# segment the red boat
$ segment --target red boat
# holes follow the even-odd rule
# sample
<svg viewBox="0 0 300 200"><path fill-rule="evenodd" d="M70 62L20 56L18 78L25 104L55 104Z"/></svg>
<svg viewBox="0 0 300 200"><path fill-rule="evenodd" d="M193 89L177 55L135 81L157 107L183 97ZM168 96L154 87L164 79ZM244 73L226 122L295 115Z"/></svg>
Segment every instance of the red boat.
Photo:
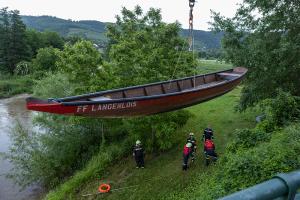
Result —
<svg viewBox="0 0 300 200"><path fill-rule="evenodd" d="M76 96L63 98L43 100L31 97L27 98L27 109L31 110L58 114L82 116L88 116L108 118L125 117L149 115L159 113L175 110L186 107L206 101L224 94L230 91L236 86L238 85L248 70L242 67L236 67L236 68L228 70L207 74L189 77L168 81L137 86L111 90Z"/></svg>

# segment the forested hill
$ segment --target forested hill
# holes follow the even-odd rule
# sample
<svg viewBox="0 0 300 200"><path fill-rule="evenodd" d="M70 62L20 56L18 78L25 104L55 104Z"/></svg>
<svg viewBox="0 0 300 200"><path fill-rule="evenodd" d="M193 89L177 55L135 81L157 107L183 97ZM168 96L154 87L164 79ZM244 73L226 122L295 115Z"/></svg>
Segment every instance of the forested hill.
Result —
<svg viewBox="0 0 300 200"><path fill-rule="evenodd" d="M47 16L22 16L22 19L26 26L30 28L35 29L39 31L44 31L46 30L58 32L61 36L79 36L88 39L90 39L98 43L106 43L105 28L107 23L102 22L93 20L85 20L77 21L67 20L55 17ZM220 41L223 34L215 34L211 32L207 31L196 30L194 34L195 36L195 44L197 49L216 49L220 48ZM188 34L188 30L182 29L182 35L186 38Z"/></svg>
<svg viewBox="0 0 300 200"><path fill-rule="evenodd" d="M75 21L62 19L60 18L48 16L22 16L22 19L25 24L28 28L30 28L34 29L38 31L53 31L57 32L62 36L77 36L92 40L99 43L102 43L106 41L105 32L106 23L90 20Z"/></svg>

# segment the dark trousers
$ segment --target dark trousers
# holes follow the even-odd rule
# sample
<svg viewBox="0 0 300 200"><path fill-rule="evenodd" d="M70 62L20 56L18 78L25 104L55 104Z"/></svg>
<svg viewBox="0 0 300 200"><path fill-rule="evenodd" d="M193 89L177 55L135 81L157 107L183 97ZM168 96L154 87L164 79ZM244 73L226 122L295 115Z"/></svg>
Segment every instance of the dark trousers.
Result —
<svg viewBox="0 0 300 200"><path fill-rule="evenodd" d="M144 167L144 157L142 156L135 156L135 159L137 167L140 167L138 168L143 167Z"/></svg>
<svg viewBox="0 0 300 200"><path fill-rule="evenodd" d="M196 150L194 149L192 149L191 156L191 161L193 162L195 160Z"/></svg>
<svg viewBox="0 0 300 200"><path fill-rule="evenodd" d="M187 170L188 166L188 164L189 154L187 155L183 155L183 163L182 170Z"/></svg>
<svg viewBox="0 0 300 200"><path fill-rule="evenodd" d="M215 151L211 150L209 152L209 150L205 152L206 167L207 166L209 165L211 160L214 162L217 161L217 153L216 155Z"/></svg>

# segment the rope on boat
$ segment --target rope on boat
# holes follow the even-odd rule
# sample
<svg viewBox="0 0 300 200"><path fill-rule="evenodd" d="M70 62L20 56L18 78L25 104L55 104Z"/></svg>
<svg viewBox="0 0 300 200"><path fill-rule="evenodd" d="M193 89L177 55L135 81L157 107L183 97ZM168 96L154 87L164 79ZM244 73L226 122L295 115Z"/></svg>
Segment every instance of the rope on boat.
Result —
<svg viewBox="0 0 300 200"><path fill-rule="evenodd" d="M189 0L189 5L190 9L189 14L189 35L188 39L189 47L189 51L192 51L193 57L193 61L195 60L194 51L194 39L193 22L193 9L195 4L195 0ZM182 54L182 52L181 50L177 60L175 67L170 80L169 82L168 89L170 89L171 85L171 81L172 81L175 75L176 70ZM196 70L194 70L194 81L193 79L194 85L193 83L195 89L196 84L195 83ZM187 42L185 41L184 40L183 49Z"/></svg>

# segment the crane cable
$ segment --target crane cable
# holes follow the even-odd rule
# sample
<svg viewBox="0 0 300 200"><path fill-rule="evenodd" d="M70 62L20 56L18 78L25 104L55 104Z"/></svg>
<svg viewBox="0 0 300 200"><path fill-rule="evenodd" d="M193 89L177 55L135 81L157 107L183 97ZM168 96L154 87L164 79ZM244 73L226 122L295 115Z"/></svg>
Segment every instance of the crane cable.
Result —
<svg viewBox="0 0 300 200"><path fill-rule="evenodd" d="M189 0L189 5L190 9L189 16L189 40L188 38L189 42L189 51L192 52L193 56L193 63L195 59L194 50L194 39L193 22L193 9L195 4L195 0ZM193 84L195 89L196 85L196 68L194 71L194 76L193 80L194 84Z"/></svg>
<svg viewBox="0 0 300 200"><path fill-rule="evenodd" d="M193 9L195 4L195 0L189 0L189 5L190 9L189 16L189 51L194 51L194 40L193 25Z"/></svg>
<svg viewBox="0 0 300 200"><path fill-rule="evenodd" d="M189 35L188 39L189 51L192 51L193 57L193 62L194 60L194 41L193 24L193 9L195 4L195 0L189 0L189 5L190 9L189 14ZM175 67L171 76L171 78L168 85L168 89L170 89L172 80L175 75L176 70L181 57L182 51L181 51L178 57ZM194 89L195 87L196 78L195 80L196 73L196 70L194 70L194 78L193 83L194 81ZM183 48L187 42L185 41L183 45Z"/></svg>

